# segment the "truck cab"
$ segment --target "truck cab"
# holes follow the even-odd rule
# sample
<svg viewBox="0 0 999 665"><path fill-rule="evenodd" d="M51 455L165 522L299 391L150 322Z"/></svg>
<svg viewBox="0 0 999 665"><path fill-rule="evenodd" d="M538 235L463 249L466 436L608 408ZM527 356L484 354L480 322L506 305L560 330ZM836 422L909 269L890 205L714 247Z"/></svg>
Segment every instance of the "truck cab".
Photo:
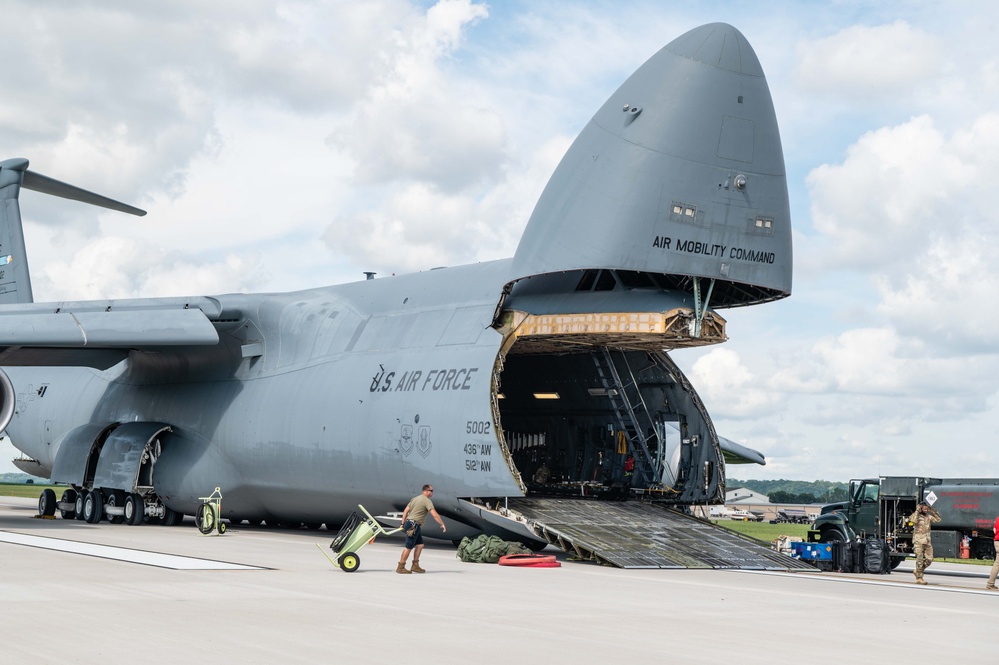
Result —
<svg viewBox="0 0 999 665"><path fill-rule="evenodd" d="M909 477L883 477L870 479L850 480L849 500L824 506L809 533L809 540L820 542L846 541L871 537L885 540L890 548L892 569L913 551L912 542L913 526L908 520L929 488L940 485L941 479Z"/></svg>
<svg viewBox="0 0 999 665"><path fill-rule="evenodd" d="M879 528L879 509L880 479L853 479L850 483L848 500L823 506L810 534L817 542L849 541L858 537L873 536L884 537Z"/></svg>

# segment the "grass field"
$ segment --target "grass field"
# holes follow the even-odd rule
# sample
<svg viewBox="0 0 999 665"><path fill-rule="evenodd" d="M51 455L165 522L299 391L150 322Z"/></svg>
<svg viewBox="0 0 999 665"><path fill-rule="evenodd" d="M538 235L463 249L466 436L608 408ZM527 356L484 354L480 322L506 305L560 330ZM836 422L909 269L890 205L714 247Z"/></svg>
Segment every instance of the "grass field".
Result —
<svg viewBox="0 0 999 665"><path fill-rule="evenodd" d="M728 520L712 520L715 524L754 539L768 546L776 539L782 535L795 536L806 539L810 525L804 524L771 524L767 522L759 522Z"/></svg>
<svg viewBox="0 0 999 665"><path fill-rule="evenodd" d="M56 493L58 499L61 494L66 488L62 486L39 484L9 483L0 483L0 496L24 497L29 498L38 498L44 489L49 488L53 489Z"/></svg>

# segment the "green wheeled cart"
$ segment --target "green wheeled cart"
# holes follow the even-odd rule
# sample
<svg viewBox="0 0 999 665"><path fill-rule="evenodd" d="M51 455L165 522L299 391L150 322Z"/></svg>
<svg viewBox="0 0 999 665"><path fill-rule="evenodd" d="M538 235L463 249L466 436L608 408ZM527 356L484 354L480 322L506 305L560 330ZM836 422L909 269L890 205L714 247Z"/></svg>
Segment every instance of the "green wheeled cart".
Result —
<svg viewBox="0 0 999 665"><path fill-rule="evenodd" d="M333 557L326 555L334 565L338 565L344 572L354 572L359 568L360 562L358 551L371 542L379 535L392 535L402 530L402 526L390 530L383 527L360 503L358 507L365 517L360 517L356 511L351 514L329 546L334 553ZM317 547L323 548L317 542Z"/></svg>
<svg viewBox="0 0 999 665"><path fill-rule="evenodd" d="M226 530L226 525L221 520L222 515L221 506L222 495L220 487L216 487L213 493L208 497L199 497L203 502L198 508L195 517L196 524L200 532L205 535L210 535L214 532L220 535L224 534Z"/></svg>

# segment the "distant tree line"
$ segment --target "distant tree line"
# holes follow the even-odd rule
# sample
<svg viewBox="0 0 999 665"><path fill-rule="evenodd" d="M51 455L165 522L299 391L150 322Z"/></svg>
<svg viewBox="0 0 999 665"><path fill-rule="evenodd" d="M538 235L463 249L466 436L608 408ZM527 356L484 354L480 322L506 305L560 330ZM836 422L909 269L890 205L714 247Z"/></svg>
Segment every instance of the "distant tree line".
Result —
<svg viewBox="0 0 999 665"><path fill-rule="evenodd" d="M768 496L772 503L784 503L788 504L803 503L819 503L823 504L844 501L848 500L848 483L817 480L819 481L802 481L781 479L777 480L740 480L729 478L726 482L728 489L742 487Z"/></svg>
<svg viewBox="0 0 999 665"><path fill-rule="evenodd" d="M846 489L834 489L821 496L816 496L810 493L803 493L797 494L780 490L773 491L767 495L772 503L789 504L825 504L843 501L847 500L848 494Z"/></svg>

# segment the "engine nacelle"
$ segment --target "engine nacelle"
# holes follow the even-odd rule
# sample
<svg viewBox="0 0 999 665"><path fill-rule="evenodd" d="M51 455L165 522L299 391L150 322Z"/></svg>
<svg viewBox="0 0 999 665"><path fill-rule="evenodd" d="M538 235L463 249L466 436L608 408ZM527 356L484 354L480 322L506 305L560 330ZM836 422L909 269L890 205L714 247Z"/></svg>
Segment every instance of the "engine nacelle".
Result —
<svg viewBox="0 0 999 665"><path fill-rule="evenodd" d="M6 373L0 368L0 432L5 431L13 416L16 404L16 398L13 385Z"/></svg>

